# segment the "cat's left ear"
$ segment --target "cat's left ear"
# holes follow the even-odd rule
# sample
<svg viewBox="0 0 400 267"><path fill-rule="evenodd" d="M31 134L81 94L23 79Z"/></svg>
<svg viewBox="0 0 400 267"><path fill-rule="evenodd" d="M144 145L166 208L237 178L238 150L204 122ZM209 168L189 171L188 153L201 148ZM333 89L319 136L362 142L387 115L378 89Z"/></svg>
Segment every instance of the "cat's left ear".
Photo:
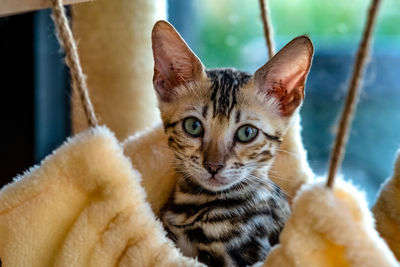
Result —
<svg viewBox="0 0 400 267"><path fill-rule="evenodd" d="M274 97L278 102L281 115L286 117L292 115L300 105L304 97L304 89L307 76L310 68L313 55L313 45L310 39L306 36L299 36L291 41L254 74L254 79L257 89L268 97Z"/></svg>
<svg viewBox="0 0 400 267"><path fill-rule="evenodd" d="M178 90L180 86L184 86L200 80L205 73L203 65L196 55L192 51L172 25L165 21L158 21L155 25L152 32L152 45L154 60L154 70L153 83L160 100L164 102L169 102L175 99L179 94Z"/></svg>

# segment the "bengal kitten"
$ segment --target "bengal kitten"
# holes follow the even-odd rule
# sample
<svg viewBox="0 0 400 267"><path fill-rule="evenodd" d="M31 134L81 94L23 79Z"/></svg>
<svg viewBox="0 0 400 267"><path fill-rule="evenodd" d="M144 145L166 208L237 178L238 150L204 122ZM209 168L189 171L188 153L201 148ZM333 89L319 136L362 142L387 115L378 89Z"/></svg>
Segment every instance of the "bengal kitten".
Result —
<svg viewBox="0 0 400 267"><path fill-rule="evenodd" d="M170 237L186 256L197 257L199 261L209 266L248 266L264 260L273 245L277 243L279 235L290 213L290 207L281 189L268 178L268 171L287 130L304 97L304 87L311 63L313 52L313 45L308 37L302 36L295 38L253 75L230 68L214 69L205 69L201 62L171 25L163 20L155 24L152 34L152 43L155 65L153 83L158 96L159 106L169 146L175 157L175 169L180 176L173 195L161 214L161 218Z"/></svg>

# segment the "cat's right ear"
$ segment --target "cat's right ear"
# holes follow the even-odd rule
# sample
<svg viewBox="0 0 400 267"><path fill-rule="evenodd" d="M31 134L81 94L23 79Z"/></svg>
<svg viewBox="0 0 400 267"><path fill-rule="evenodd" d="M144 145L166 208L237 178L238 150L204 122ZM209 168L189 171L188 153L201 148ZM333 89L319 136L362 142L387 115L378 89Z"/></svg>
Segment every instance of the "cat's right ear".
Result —
<svg viewBox="0 0 400 267"><path fill-rule="evenodd" d="M311 40L306 36L299 36L291 41L254 74L255 83L259 91L269 97L274 97L279 105L279 109L282 116L287 117L292 115L302 103L304 96L304 90L306 79L310 69L314 49Z"/></svg>
<svg viewBox="0 0 400 267"><path fill-rule="evenodd" d="M168 102L172 101L178 94L179 87L199 80L204 73L204 66L194 53L191 50L186 43L172 25L165 21L160 20L154 25L152 33L152 45L154 60L154 72L153 81L154 87L161 101Z"/></svg>

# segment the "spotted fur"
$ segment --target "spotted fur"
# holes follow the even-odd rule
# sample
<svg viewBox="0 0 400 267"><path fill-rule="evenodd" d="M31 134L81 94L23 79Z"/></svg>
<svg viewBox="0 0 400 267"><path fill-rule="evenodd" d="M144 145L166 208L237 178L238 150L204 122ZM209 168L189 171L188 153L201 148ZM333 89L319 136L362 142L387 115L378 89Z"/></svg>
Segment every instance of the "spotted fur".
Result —
<svg viewBox="0 0 400 267"><path fill-rule="evenodd" d="M237 142L229 131L249 122L249 117L262 124L260 116L250 113L246 107L245 88L252 75L232 69L214 69L206 71L208 79L208 93L198 94L199 100L198 105L190 105L188 108L191 115L201 118L205 128L212 133L198 141L197 145L190 142L190 138L182 131L182 121L167 122L165 129L171 147L176 157L176 171L182 174L174 193L161 216L168 233L185 255L195 257L209 266L247 266L263 260L273 245L277 244L279 234L290 212L288 203L280 188L270 181L267 176L267 170L280 143L279 131L269 131L264 134L262 126L257 141L245 146ZM205 157L207 148L212 140L218 138L225 139L226 163L226 176L243 176L237 184L222 190L214 190L198 183L196 176L208 176L201 164ZM181 117L185 117L184 111Z"/></svg>
<svg viewBox="0 0 400 267"><path fill-rule="evenodd" d="M264 260L273 245L277 244L279 235L290 212L286 199L280 189L275 185L266 186L262 182L249 183L243 182L229 189L217 193L206 190L191 180L183 179L179 181L173 197L163 213L163 221L171 239L175 241L185 255L198 258L202 262L209 266L247 266Z"/></svg>
<svg viewBox="0 0 400 267"><path fill-rule="evenodd" d="M253 75L230 68L206 70L202 64L171 25L162 21L155 25L152 35L155 70L153 81L169 146L175 157L174 164L175 170L180 176L173 194L160 215L169 236L186 256L194 257L209 266L249 266L264 260L273 245L279 241L279 235L290 213L290 207L281 189L269 179L268 172L281 143L304 96L304 83L311 63L312 45L307 37L300 37L295 39ZM250 126L256 134L249 140L241 140L238 136L240 128ZM195 119L197 128L202 130L197 134L189 133L184 122L189 119Z"/></svg>

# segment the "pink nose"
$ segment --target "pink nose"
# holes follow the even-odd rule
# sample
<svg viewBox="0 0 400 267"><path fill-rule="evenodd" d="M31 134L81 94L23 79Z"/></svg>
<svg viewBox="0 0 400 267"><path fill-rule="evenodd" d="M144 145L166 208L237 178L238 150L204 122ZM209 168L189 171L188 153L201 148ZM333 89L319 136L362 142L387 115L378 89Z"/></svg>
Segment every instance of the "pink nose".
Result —
<svg viewBox="0 0 400 267"><path fill-rule="evenodd" d="M204 168L207 169L210 174L214 175L218 173L224 166L224 165L220 163L216 163L207 161L204 161L203 164Z"/></svg>

